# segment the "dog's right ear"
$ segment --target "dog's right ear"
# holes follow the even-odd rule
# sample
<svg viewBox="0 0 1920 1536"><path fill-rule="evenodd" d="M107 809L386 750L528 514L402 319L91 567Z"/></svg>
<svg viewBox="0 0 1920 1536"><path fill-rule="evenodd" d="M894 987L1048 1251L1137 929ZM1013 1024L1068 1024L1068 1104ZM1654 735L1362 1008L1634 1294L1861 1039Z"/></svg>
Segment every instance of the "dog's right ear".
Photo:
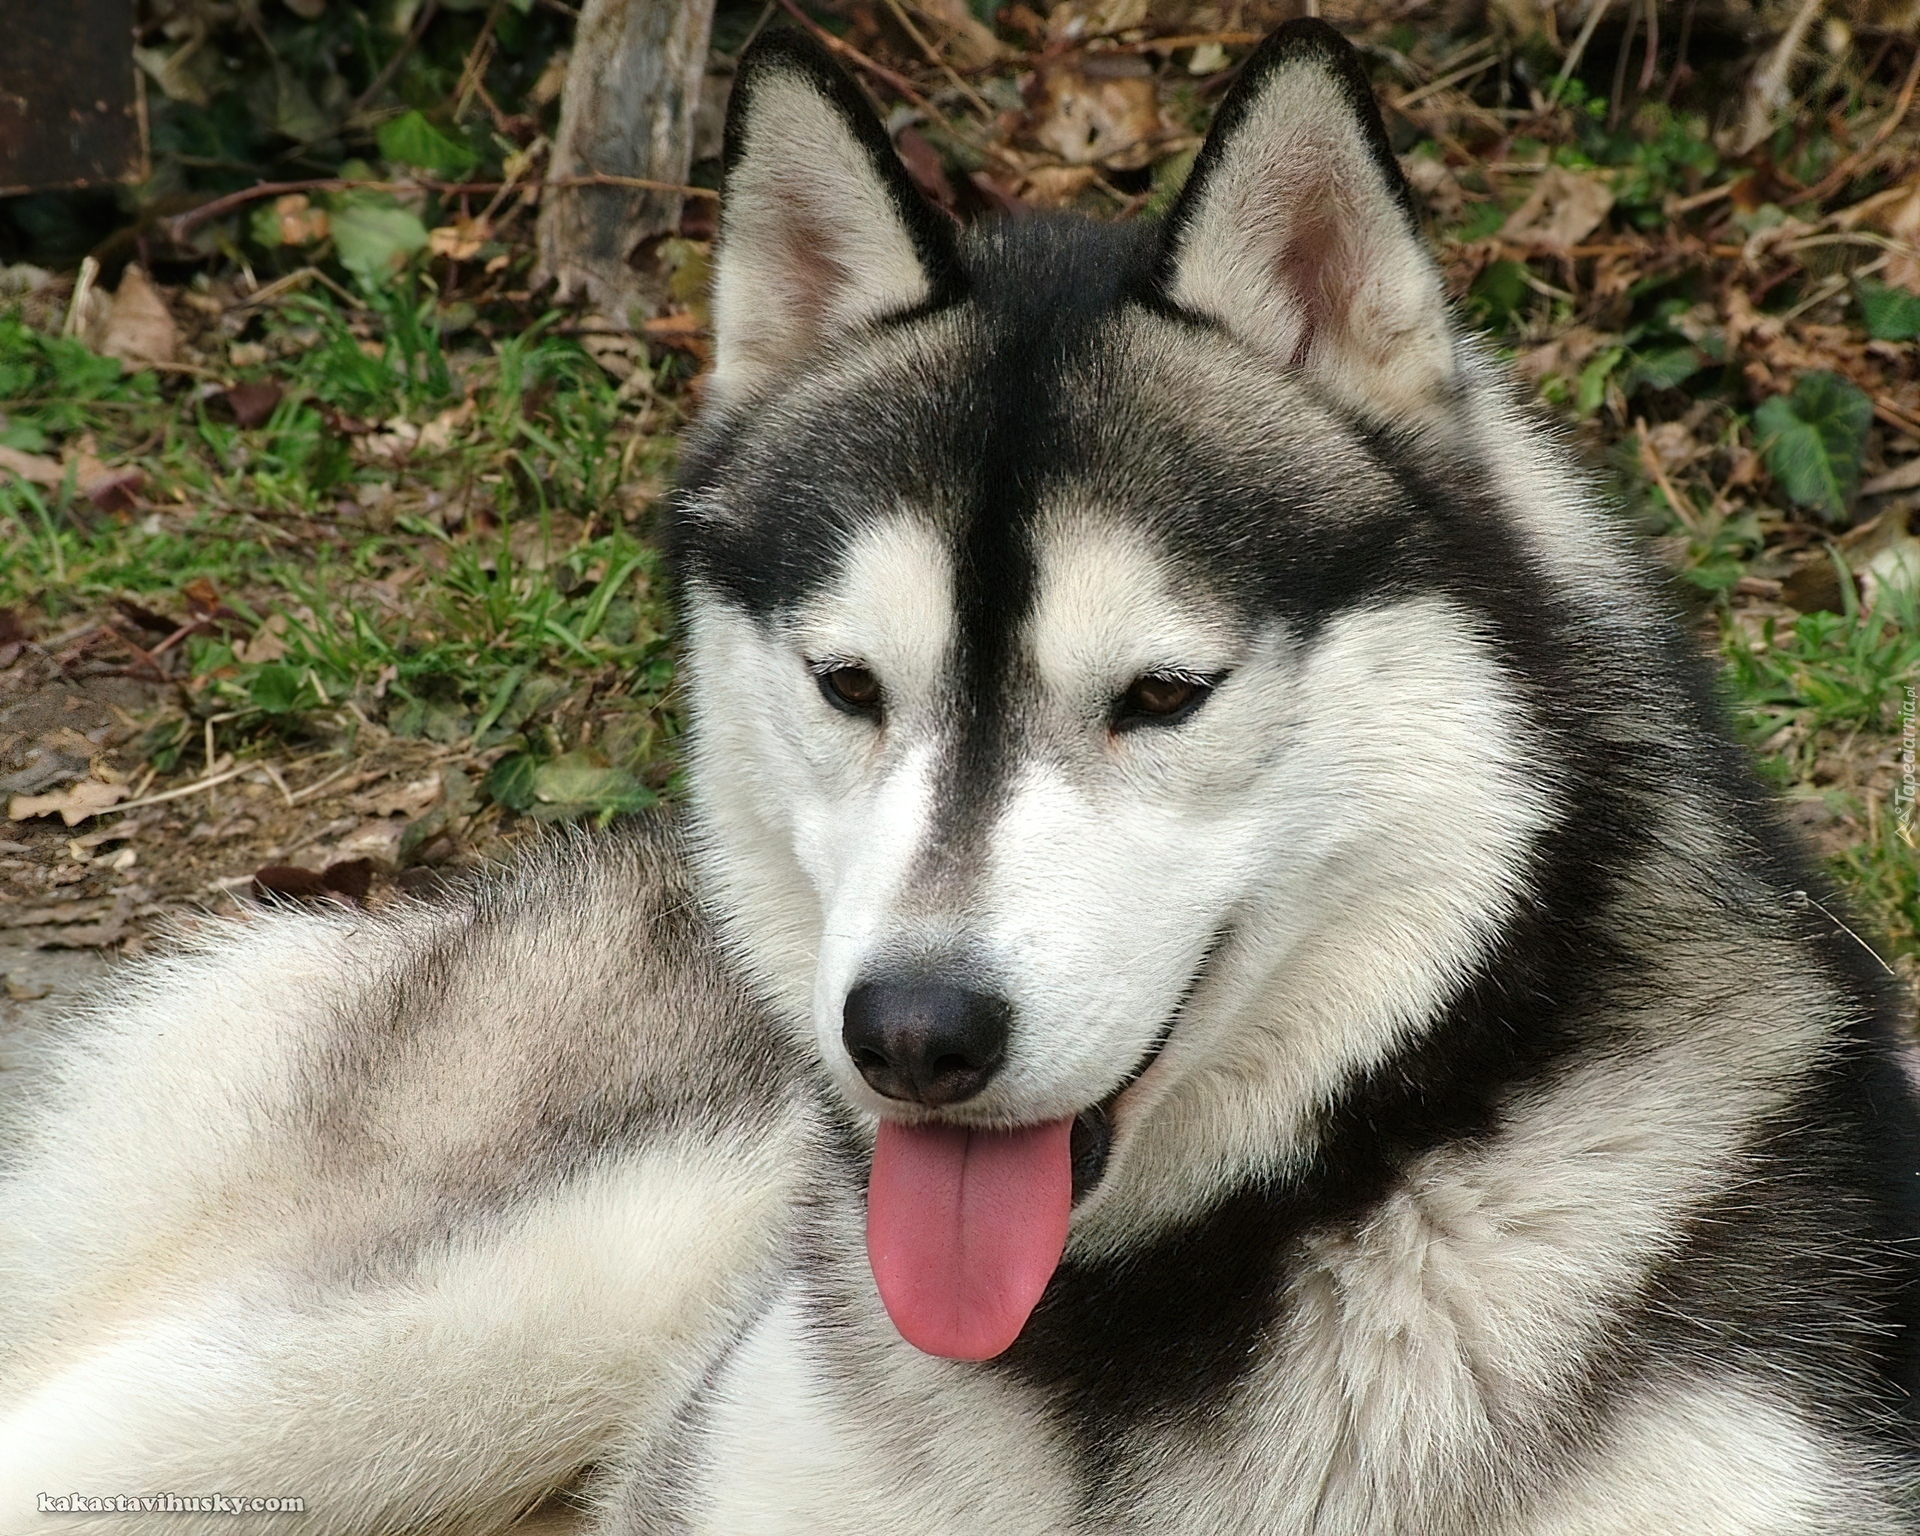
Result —
<svg viewBox="0 0 1920 1536"><path fill-rule="evenodd" d="M724 404L747 398L849 329L878 319L948 302L958 294L960 280L954 226L918 194L880 124L852 83L814 42L795 31L764 33L740 58L725 134L723 202L712 295L715 365L708 394Z"/></svg>

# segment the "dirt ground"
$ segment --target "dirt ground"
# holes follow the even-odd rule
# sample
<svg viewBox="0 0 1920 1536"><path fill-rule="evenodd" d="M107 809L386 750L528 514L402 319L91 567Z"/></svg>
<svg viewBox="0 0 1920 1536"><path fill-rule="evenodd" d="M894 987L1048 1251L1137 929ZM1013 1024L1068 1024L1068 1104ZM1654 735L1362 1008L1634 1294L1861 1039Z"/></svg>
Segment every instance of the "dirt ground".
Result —
<svg viewBox="0 0 1920 1536"><path fill-rule="evenodd" d="M139 744L147 722L164 708L166 689L117 667L92 668L41 652L0 673L0 800L30 810L37 795L60 803L82 793L115 796L111 817L84 814L95 807L82 798L0 824L0 962L10 1019L50 1009L111 956L139 955L163 926L237 916L246 897L352 901L374 906L432 889L454 871L474 866L503 848L501 808L480 806L476 787L487 763L464 746L392 737L377 724L355 720L341 739L300 752L236 762L228 752L210 756L211 770L156 790ZM61 788L91 767L79 789Z"/></svg>

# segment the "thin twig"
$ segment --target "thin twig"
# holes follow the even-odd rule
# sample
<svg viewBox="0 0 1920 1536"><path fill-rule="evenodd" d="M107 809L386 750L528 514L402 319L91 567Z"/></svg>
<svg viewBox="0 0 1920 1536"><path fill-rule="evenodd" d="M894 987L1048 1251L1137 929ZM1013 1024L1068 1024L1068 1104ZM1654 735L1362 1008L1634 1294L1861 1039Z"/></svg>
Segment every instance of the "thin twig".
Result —
<svg viewBox="0 0 1920 1536"><path fill-rule="evenodd" d="M1617 53L1608 106L1607 128L1610 133L1617 127L1625 92L1626 71L1632 43L1637 33L1639 18L1639 8L1629 0L1623 32Z"/></svg>
<svg viewBox="0 0 1920 1536"><path fill-rule="evenodd" d="M140 809L192 795L217 786L263 766L256 762L248 762L218 774L146 798L125 802L108 808L113 814Z"/></svg>
<svg viewBox="0 0 1920 1536"><path fill-rule="evenodd" d="M1670 105L1674 94L1684 72L1688 71L1687 57L1697 0L1687 0L1682 19L1675 60L1662 95L1662 102Z"/></svg>
<svg viewBox="0 0 1920 1536"><path fill-rule="evenodd" d="M1670 219L1709 205L1732 194L1736 183L1728 182L1685 198L1673 199L1666 203L1664 211Z"/></svg>
<svg viewBox="0 0 1920 1536"><path fill-rule="evenodd" d="M1454 68L1444 75L1427 83L1399 98L1395 104L1398 109L1403 109L1455 84L1483 72L1497 62L1497 56L1491 52L1483 54L1476 54L1468 64Z"/></svg>
<svg viewBox="0 0 1920 1536"><path fill-rule="evenodd" d="M352 307L363 310L367 308L366 302L316 267L308 265L262 286L253 293L229 306L228 313L236 312L269 303L308 281L318 281Z"/></svg>
<svg viewBox="0 0 1920 1536"><path fill-rule="evenodd" d="M1639 441L1639 456L1642 466L1660 489L1677 519L1697 538L1703 531L1698 521L1698 511L1691 503L1683 499L1673 486L1654 450L1645 429L1645 424L1643 420L1635 422Z"/></svg>
<svg viewBox="0 0 1920 1536"><path fill-rule="evenodd" d="M1863 161L1880 147L1905 118L1911 107L1916 89L1920 84L1920 48L1916 48L1915 56L1904 81L1893 109L1864 147L1839 161L1818 183L1801 195L1806 200L1821 200L1839 190Z"/></svg>
<svg viewBox="0 0 1920 1536"><path fill-rule="evenodd" d="M1222 32L1177 34L1114 45L1110 51L1118 53L1169 52L1181 49L1198 47L1211 43L1226 48L1250 47L1260 42L1265 34L1245 31L1220 31Z"/></svg>
<svg viewBox="0 0 1920 1536"><path fill-rule="evenodd" d="M394 181L336 178L316 178L307 180L263 183L217 198L161 222L170 238L180 243L201 224L224 215L261 198L314 191L334 192L362 190L397 192L431 191L444 196L498 192L516 183L493 181L449 183L431 179ZM600 173L591 173L557 178L543 184L549 187L588 186L627 187L718 200L720 194L713 189L675 183Z"/></svg>
<svg viewBox="0 0 1920 1536"><path fill-rule="evenodd" d="M915 105L927 111L952 132L954 126L911 82L826 30L805 14L795 0L780 0L781 6L823 45L864 71L883 81Z"/></svg>
<svg viewBox="0 0 1920 1536"><path fill-rule="evenodd" d="M1873 413L1884 422L1908 434L1920 436L1920 420L1903 412L1881 397L1876 396L1873 400Z"/></svg>
<svg viewBox="0 0 1920 1536"><path fill-rule="evenodd" d="M62 328L62 335L68 337L79 336L84 328L86 306L100 271L100 264L95 257L89 255L83 258Z"/></svg>
<svg viewBox="0 0 1920 1536"><path fill-rule="evenodd" d="M1822 7L1824 0L1805 0L1785 32L1753 75L1748 87L1743 122L1734 139L1735 154L1745 156L1773 131L1775 117L1787 98L1787 80L1813 20Z"/></svg>
<svg viewBox="0 0 1920 1536"><path fill-rule="evenodd" d="M1582 27L1559 72L1554 81L1547 98L1549 105L1556 105L1568 81L1577 67L1600 21L1610 6L1610 0L1592 0Z"/></svg>
<svg viewBox="0 0 1920 1536"><path fill-rule="evenodd" d="M289 801L289 805L297 805L311 798L353 770L355 764L350 762L320 780L293 793Z"/></svg>
<svg viewBox="0 0 1920 1536"><path fill-rule="evenodd" d="M949 79L968 99L990 124L996 115L990 105L951 66L913 24L900 0L885 0L899 24L931 64L945 73Z"/></svg>
<svg viewBox="0 0 1920 1536"><path fill-rule="evenodd" d="M345 121L351 122L392 80L422 39L438 8L438 0L424 0L421 10L406 38L363 93L352 103L345 115Z"/></svg>
<svg viewBox="0 0 1920 1536"><path fill-rule="evenodd" d="M284 779L278 770L271 764L263 761L259 765L281 796L287 808L293 808L294 802Z"/></svg>
<svg viewBox="0 0 1920 1536"><path fill-rule="evenodd" d="M498 18L507 0L494 0L489 8L480 33L466 58L455 94L456 103L453 114L456 123L461 116L474 89L480 86L486 68L491 59L491 45ZM480 94L486 96L483 87Z"/></svg>

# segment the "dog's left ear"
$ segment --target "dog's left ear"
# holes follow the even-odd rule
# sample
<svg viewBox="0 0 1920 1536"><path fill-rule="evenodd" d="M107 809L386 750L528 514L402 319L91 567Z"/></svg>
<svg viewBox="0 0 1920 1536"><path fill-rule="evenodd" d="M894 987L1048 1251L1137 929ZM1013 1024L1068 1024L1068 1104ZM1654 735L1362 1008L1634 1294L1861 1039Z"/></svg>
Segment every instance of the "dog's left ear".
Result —
<svg viewBox="0 0 1920 1536"><path fill-rule="evenodd" d="M741 57L731 98L725 140L723 201L712 296L715 365L708 396L729 403L747 397L860 325L954 298L960 281L954 225L918 194L878 119L854 86L817 44L795 31L764 33Z"/></svg>
<svg viewBox="0 0 1920 1536"><path fill-rule="evenodd" d="M1160 294L1179 308L1211 318L1283 364L1299 369L1346 404L1369 415L1404 420L1437 415L1447 397L1456 366L1444 291L1419 229L1410 192L1390 147L1370 86L1352 47L1326 23L1308 18L1281 27L1254 52L1218 114L1182 194L1165 220L1156 278Z"/></svg>

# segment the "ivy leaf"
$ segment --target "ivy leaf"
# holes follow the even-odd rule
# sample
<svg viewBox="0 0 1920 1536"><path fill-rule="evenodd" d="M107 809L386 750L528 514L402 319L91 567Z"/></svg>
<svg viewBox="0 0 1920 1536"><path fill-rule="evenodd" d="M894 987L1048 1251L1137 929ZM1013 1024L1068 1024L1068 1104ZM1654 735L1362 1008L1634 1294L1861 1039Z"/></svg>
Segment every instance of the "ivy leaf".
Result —
<svg viewBox="0 0 1920 1536"><path fill-rule="evenodd" d="M483 792L491 801L521 813L529 812L535 803L534 778L540 765L538 758L526 753L516 753L500 759L489 771L483 783Z"/></svg>
<svg viewBox="0 0 1920 1536"><path fill-rule="evenodd" d="M1849 507L1859 488L1867 432L1872 419L1872 402L1861 390L1829 371L1802 374L1790 396L1775 396L1764 403L1754 417L1768 468L1796 505L1814 509L1831 523L1846 523Z"/></svg>
<svg viewBox="0 0 1920 1536"><path fill-rule="evenodd" d="M1707 358L1701 350L1690 345L1655 350L1636 356L1623 390L1629 397L1642 387L1664 390L1676 388L1706 366Z"/></svg>
<svg viewBox="0 0 1920 1536"><path fill-rule="evenodd" d="M1605 400L1609 378L1627 355L1625 348L1613 347L1601 351L1583 368L1576 385L1576 410L1581 417L1591 416Z"/></svg>
<svg viewBox="0 0 1920 1536"><path fill-rule="evenodd" d="M303 698L303 675L292 666L284 663L261 664L251 678L247 691L254 706L268 714L285 714L309 702Z"/></svg>
<svg viewBox="0 0 1920 1536"><path fill-rule="evenodd" d="M438 175L457 178L473 168L479 158L466 143L448 135L436 127L419 110L411 110L383 125L377 130L376 139L381 155L388 161L421 169Z"/></svg>
<svg viewBox="0 0 1920 1536"><path fill-rule="evenodd" d="M604 821L617 814L643 810L656 803L657 797L626 770L604 765L585 752L568 752L540 766L532 776L533 814L542 819L566 819L594 813Z"/></svg>
<svg viewBox="0 0 1920 1536"><path fill-rule="evenodd" d="M1868 280L1858 283L1857 296L1864 326L1872 338L1887 341L1903 341L1920 337L1920 295Z"/></svg>
<svg viewBox="0 0 1920 1536"><path fill-rule="evenodd" d="M331 216L331 229L342 266L369 282L390 275L411 253L427 246L428 232L419 218L407 209L350 195L339 200Z"/></svg>

